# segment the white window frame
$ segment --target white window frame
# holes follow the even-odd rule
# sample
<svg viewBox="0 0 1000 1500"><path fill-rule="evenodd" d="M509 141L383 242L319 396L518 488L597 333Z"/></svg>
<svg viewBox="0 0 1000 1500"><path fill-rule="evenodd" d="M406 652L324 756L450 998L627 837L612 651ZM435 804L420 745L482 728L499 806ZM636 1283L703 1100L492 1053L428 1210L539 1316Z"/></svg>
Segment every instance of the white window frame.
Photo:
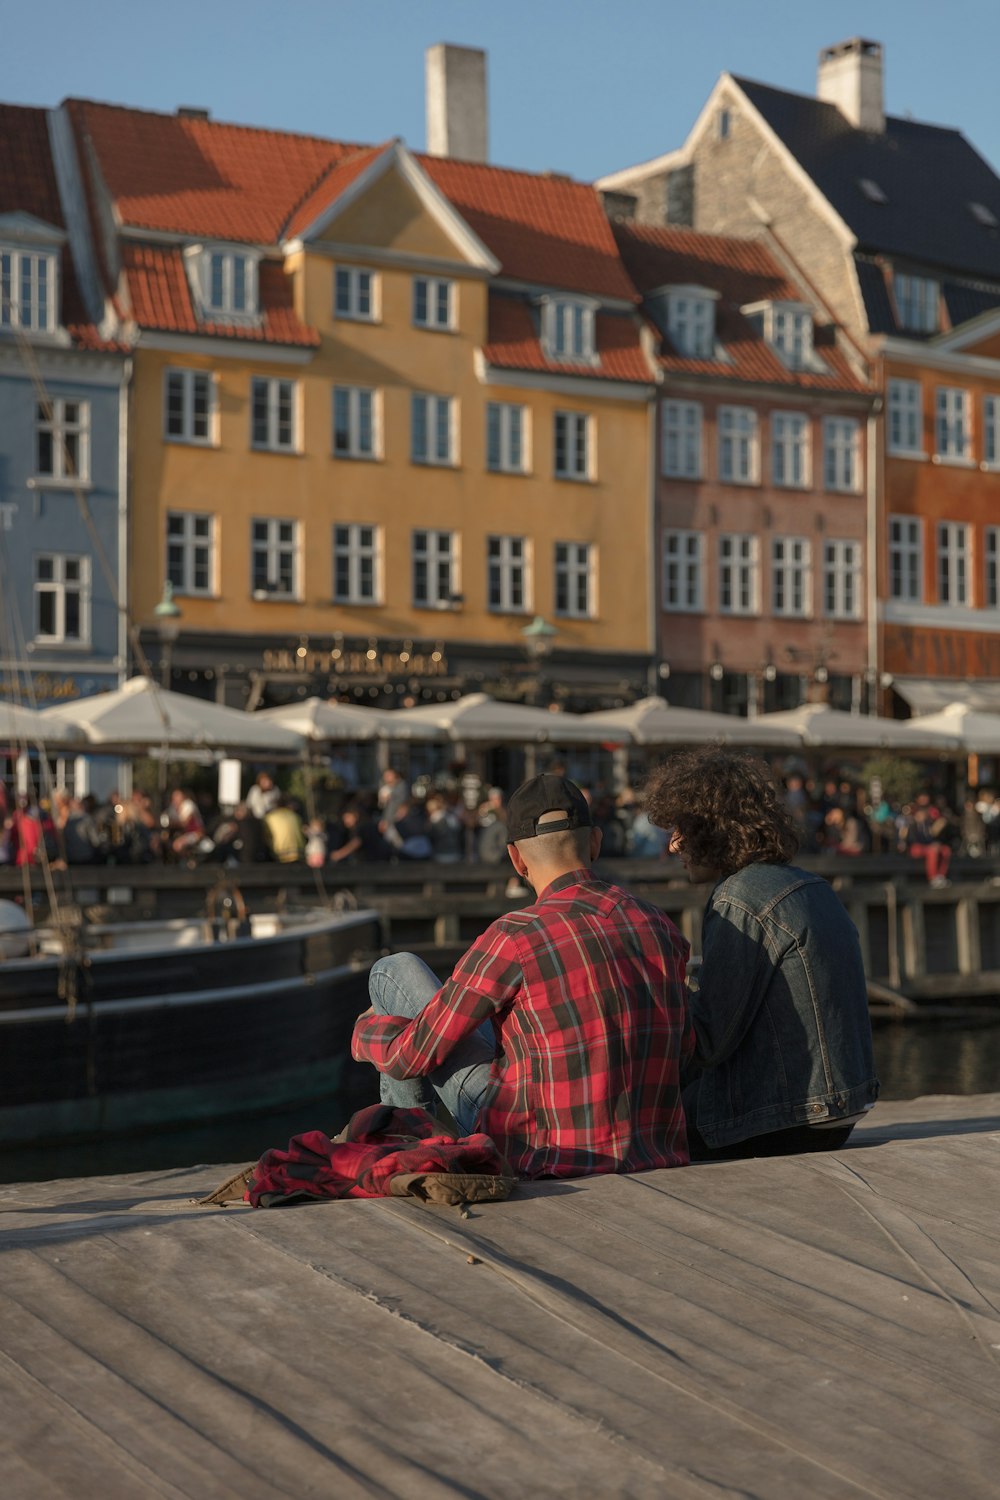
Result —
<svg viewBox="0 0 1000 1500"><path fill-rule="evenodd" d="M335 385L332 390L331 409L331 450L334 458L367 461L377 461L381 455L381 404L379 391L367 387ZM338 403L344 409L347 419L343 430L347 436L347 447L337 447L338 430ZM364 446L365 416L364 409L367 404L367 425L370 441L369 447Z"/></svg>
<svg viewBox="0 0 1000 1500"><path fill-rule="evenodd" d="M230 244L203 244L185 247L184 255L189 281L202 321L239 325L254 324L259 320L259 270L260 252ZM242 278L236 269L242 266ZM216 267L219 275L216 287Z"/></svg>
<svg viewBox="0 0 1000 1500"><path fill-rule="evenodd" d="M415 391L411 396L411 462L422 466L439 467L456 467L458 462L458 398ZM417 447L421 424L424 432L424 452ZM441 443L442 435L446 444ZM422 411L423 417L417 416Z"/></svg>
<svg viewBox="0 0 1000 1500"><path fill-rule="evenodd" d="M594 543L556 541L553 546L554 615L561 618L590 619L596 618L596 577L597 549Z"/></svg>
<svg viewBox="0 0 1000 1500"><path fill-rule="evenodd" d="M667 334L677 354L684 358L701 359L713 359L715 355L715 304L720 294L712 290L695 286L677 286L664 289L667 303Z"/></svg>
<svg viewBox="0 0 1000 1500"><path fill-rule="evenodd" d="M771 600L772 614L779 618L807 618L812 614L811 585L811 546L808 538L800 536L774 536L771 541Z"/></svg>
<svg viewBox="0 0 1000 1500"><path fill-rule="evenodd" d="M858 493L860 489L860 424L854 417L827 417L823 418L823 467L824 487L828 492Z"/></svg>
<svg viewBox="0 0 1000 1500"><path fill-rule="evenodd" d="M987 469L1000 469L1000 395L985 395L983 399L983 430L982 441L983 449L982 466Z"/></svg>
<svg viewBox="0 0 1000 1500"><path fill-rule="evenodd" d="M935 457L939 462L963 465L971 463L971 410L970 393L963 388L939 386L935 391Z"/></svg>
<svg viewBox="0 0 1000 1500"><path fill-rule="evenodd" d="M251 424L250 445L253 450L288 454L299 452L299 422L300 394L298 381L284 377L251 376L250 412ZM263 439L256 437L257 409L258 397L263 393L265 410L264 417L265 434ZM287 397L287 439L282 440L281 433L283 422L282 405Z"/></svg>
<svg viewBox="0 0 1000 1500"><path fill-rule="evenodd" d="M700 613L704 611L705 590L704 585L705 537L702 532L685 529L667 529L663 535L663 570L662 609L668 613Z"/></svg>
<svg viewBox="0 0 1000 1500"><path fill-rule="evenodd" d="M3 244L0 248L0 330L20 330L33 333L52 333L58 326L59 291L57 255L52 252Z"/></svg>
<svg viewBox="0 0 1000 1500"><path fill-rule="evenodd" d="M490 613L526 614L532 607L532 589L531 544L526 536L492 534L487 537L487 608ZM494 579L497 584L498 601L494 602ZM521 596L519 602L516 596L519 591Z"/></svg>
<svg viewBox="0 0 1000 1500"><path fill-rule="evenodd" d="M332 530L332 598L334 603L356 606L370 606L382 604L382 527L369 523L336 522ZM339 563L346 563L346 588L342 589L338 582Z"/></svg>
<svg viewBox="0 0 1000 1500"><path fill-rule="evenodd" d="M338 320L376 323L380 321L380 278L377 272L371 268L351 265L336 265L333 270L333 317ZM342 288L345 294L343 299L344 305L340 305ZM362 279L367 277L367 287Z"/></svg>
<svg viewBox="0 0 1000 1500"><path fill-rule="evenodd" d="M661 435L662 447L661 465L663 477L697 479L703 477L703 410L701 402L674 400L670 399L662 403Z"/></svg>
<svg viewBox="0 0 1000 1500"><path fill-rule="evenodd" d="M856 620L860 618L862 601L861 542L857 540L829 538L823 540L823 615L832 619Z"/></svg>
<svg viewBox="0 0 1000 1500"><path fill-rule="evenodd" d="M34 617L35 629L33 639L37 644L56 644L76 646L88 646L91 639L91 559L86 555L44 552L35 555L33 575ZM80 634L73 636L66 636L66 604L69 593L78 596ZM43 594L54 600L55 627L50 633L40 629L40 601ZM38 570L45 559L51 563L53 575L51 579L40 579ZM75 564L79 570L78 579L67 579L67 564Z"/></svg>
<svg viewBox="0 0 1000 1500"><path fill-rule="evenodd" d="M758 414L753 408L728 405L718 407L716 419L718 479L723 483L747 485L759 485L760 467L760 423Z"/></svg>
<svg viewBox="0 0 1000 1500"><path fill-rule="evenodd" d="M887 589L890 600L912 603L922 603L924 596L923 565L923 528L921 518L907 515L889 515L887 523L888 547L888 568Z"/></svg>
<svg viewBox="0 0 1000 1500"><path fill-rule="evenodd" d="M591 482L594 472L592 427L593 419L591 414L577 411L557 410L553 418L553 474L556 479L579 483ZM560 428L563 432L562 450L563 456L560 468ZM582 442L582 463L581 458L581 438Z"/></svg>
<svg viewBox="0 0 1000 1500"><path fill-rule="evenodd" d="M760 555L759 540L756 535L744 533L721 533L718 540L719 584L719 614L735 616L753 616L760 614Z"/></svg>
<svg viewBox="0 0 1000 1500"><path fill-rule="evenodd" d="M997 608L1000 604L1000 526L986 526L984 530L983 550L984 554L984 605L988 608Z"/></svg>
<svg viewBox="0 0 1000 1500"><path fill-rule="evenodd" d="M450 278L420 275L413 278L412 289L412 325L425 330L444 332L453 331L457 324L457 284ZM419 316L420 288L423 288L424 316ZM442 292L444 315L442 319Z"/></svg>
<svg viewBox="0 0 1000 1500"><path fill-rule="evenodd" d="M812 488L810 441L810 420L806 414L786 411L771 412L772 481L776 487L803 490Z"/></svg>
<svg viewBox="0 0 1000 1500"><path fill-rule="evenodd" d="M89 483L90 478L90 402L75 398L47 398L36 403L36 474L50 483L63 484ZM43 433L50 439L50 466L46 468L42 465L41 444ZM77 408L75 420L68 415L67 408ZM76 467L72 462L72 446L75 441Z"/></svg>
<svg viewBox="0 0 1000 1500"><path fill-rule="evenodd" d="M893 293L899 327L907 332L936 333L940 328L940 286L936 279L903 272L893 271Z"/></svg>
<svg viewBox="0 0 1000 1500"><path fill-rule="evenodd" d="M596 314L599 304L591 299L561 296L547 296L542 301L542 343L545 354L550 361L560 363L593 363L596 359Z"/></svg>
<svg viewBox="0 0 1000 1500"><path fill-rule="evenodd" d="M459 532L424 528L414 528L411 533L412 595L414 608L442 610L455 609L461 602Z"/></svg>
<svg viewBox="0 0 1000 1500"><path fill-rule="evenodd" d="M163 379L163 437L166 442L197 446L212 447L216 445L217 418L217 382L213 372L180 367L165 369ZM181 412L183 431L179 433L171 433L169 429L171 384L176 381L180 383L182 395ZM195 388L201 381L205 383L207 395L204 436L194 433L195 411Z"/></svg>
<svg viewBox="0 0 1000 1500"><path fill-rule="evenodd" d="M282 602L297 601L301 598L301 559L302 525L297 519L286 517L268 517L256 516L251 518L251 563L250 586L252 598L257 602L278 601ZM288 570L283 568L283 560L291 558L290 588L279 587L283 574L289 576ZM257 557L262 554L265 560L265 582L258 582ZM266 527L266 535L259 539L255 534L258 527ZM291 529L291 537L282 537L281 530L286 527Z"/></svg>
<svg viewBox="0 0 1000 1500"><path fill-rule="evenodd" d="M888 381L886 452L893 456L924 459L923 436L923 389L921 381L894 377Z"/></svg>
<svg viewBox="0 0 1000 1500"><path fill-rule="evenodd" d="M935 526L937 599L938 604L967 609L971 604L972 556L972 526L961 522L938 521Z"/></svg>
<svg viewBox="0 0 1000 1500"><path fill-rule="evenodd" d="M788 302L769 303L769 312L767 337L769 344L790 370L807 371L815 368L814 335L812 310L805 306Z"/></svg>
<svg viewBox="0 0 1000 1500"><path fill-rule="evenodd" d="M213 598L217 592L216 571L216 517L210 513L168 510L166 517L166 564L163 575L171 582L175 594ZM203 586L197 582L197 573L204 570L207 581ZM179 567L172 566L171 550L179 554ZM173 533L170 526L178 523L177 528ZM204 559L200 559L199 553L204 553Z"/></svg>
<svg viewBox="0 0 1000 1500"><path fill-rule="evenodd" d="M530 428L528 407L522 404L490 401L486 405L486 468L491 472L523 475L530 472ZM494 463L494 435L495 439L496 459Z"/></svg>

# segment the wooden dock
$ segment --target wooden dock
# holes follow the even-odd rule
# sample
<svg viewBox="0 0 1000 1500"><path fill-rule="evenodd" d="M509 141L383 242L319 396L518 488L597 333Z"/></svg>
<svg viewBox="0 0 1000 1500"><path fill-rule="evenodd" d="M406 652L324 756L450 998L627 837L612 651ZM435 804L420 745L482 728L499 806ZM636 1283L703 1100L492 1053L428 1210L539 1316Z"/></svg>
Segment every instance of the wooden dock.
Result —
<svg viewBox="0 0 1000 1500"><path fill-rule="evenodd" d="M267 1211L198 1208L192 1200L220 1183L231 1166L0 1188L0 1391L3 1500L140 1500L147 1496L218 1500L488 1497L659 1500L756 1496L758 1500L933 1500L995 1497L1000 1458L1000 1094L880 1104L847 1149L818 1156L708 1164L672 1171L522 1186L509 1202L456 1211L399 1200L358 1201Z"/></svg>

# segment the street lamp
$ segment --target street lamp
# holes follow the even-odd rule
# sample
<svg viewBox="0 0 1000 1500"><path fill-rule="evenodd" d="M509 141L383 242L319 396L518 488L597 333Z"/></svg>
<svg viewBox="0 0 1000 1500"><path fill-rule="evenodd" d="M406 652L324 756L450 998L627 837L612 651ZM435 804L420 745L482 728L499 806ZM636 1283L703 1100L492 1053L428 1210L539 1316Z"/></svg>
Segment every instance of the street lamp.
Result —
<svg viewBox="0 0 1000 1500"><path fill-rule="evenodd" d="M162 597L154 609L161 648L161 687L169 690L173 648L179 634L182 611L173 598L173 583L168 579L164 581Z"/></svg>
<svg viewBox="0 0 1000 1500"><path fill-rule="evenodd" d="M536 615L532 621L520 631L528 654L534 666L534 677L531 687L531 698L536 705L542 702L542 663L551 653L558 630L550 624L540 615Z"/></svg>

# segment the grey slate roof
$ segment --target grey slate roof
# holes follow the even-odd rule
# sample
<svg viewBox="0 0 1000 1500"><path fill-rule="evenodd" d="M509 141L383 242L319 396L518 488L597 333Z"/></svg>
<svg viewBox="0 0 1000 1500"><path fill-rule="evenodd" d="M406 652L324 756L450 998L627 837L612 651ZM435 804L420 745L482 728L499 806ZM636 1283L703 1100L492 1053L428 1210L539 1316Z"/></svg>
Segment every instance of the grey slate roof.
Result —
<svg viewBox="0 0 1000 1500"><path fill-rule="evenodd" d="M958 130L887 116L885 134L868 133L852 126L834 105L739 77L735 81L857 237L859 250L897 256L917 270L920 266L1000 279L1000 228L980 225L968 205L979 202L1000 221L1000 178ZM888 201L872 202L859 185L862 178L876 183Z"/></svg>

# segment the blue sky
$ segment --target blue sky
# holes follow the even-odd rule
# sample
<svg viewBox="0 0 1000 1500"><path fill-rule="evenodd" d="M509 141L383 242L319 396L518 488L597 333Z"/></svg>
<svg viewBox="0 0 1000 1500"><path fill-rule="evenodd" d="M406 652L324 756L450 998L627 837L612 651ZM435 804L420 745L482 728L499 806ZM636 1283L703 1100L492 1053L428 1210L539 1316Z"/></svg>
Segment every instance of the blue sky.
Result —
<svg viewBox="0 0 1000 1500"><path fill-rule="evenodd" d="M951 0L947 7L923 0L582 0L217 0L47 0L43 5L6 5L2 26L0 92L7 102L50 105L71 94L172 112L179 104L207 106L213 117L366 142L400 135L414 148L424 145L423 58L425 47L440 40L481 47L489 53L491 159L498 164L561 171L589 179L679 146L720 72L728 70L807 94L814 91L817 53L822 46L859 34L885 44L887 111L958 128L1000 169L1000 110L996 109L1000 6L993 0Z"/></svg>

